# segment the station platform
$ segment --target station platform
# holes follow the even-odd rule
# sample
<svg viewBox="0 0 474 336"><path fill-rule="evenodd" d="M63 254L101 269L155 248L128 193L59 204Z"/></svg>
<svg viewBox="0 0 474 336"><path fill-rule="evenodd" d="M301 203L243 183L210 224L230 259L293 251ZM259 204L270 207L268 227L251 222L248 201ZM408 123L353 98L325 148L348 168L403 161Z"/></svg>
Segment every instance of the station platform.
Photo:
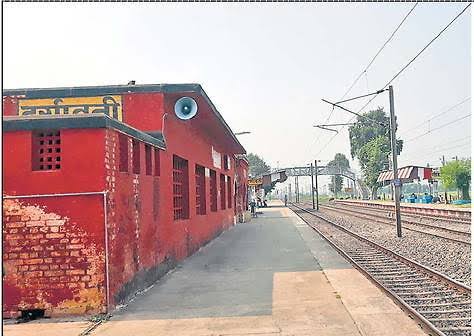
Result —
<svg viewBox="0 0 474 336"><path fill-rule="evenodd" d="M338 336L361 335L426 335L417 325L387 297L343 258L322 238L279 201L273 201L268 208L260 209L262 214L247 223L238 224L222 234L166 275L152 287L139 295L124 308L114 313L111 319L91 331L89 335L144 335L202 336L219 335L270 335L293 336L333 335ZM34 321L24 324L4 326L5 336L73 335L73 328L78 336L91 323L77 321L69 323L69 330L63 323Z"/></svg>

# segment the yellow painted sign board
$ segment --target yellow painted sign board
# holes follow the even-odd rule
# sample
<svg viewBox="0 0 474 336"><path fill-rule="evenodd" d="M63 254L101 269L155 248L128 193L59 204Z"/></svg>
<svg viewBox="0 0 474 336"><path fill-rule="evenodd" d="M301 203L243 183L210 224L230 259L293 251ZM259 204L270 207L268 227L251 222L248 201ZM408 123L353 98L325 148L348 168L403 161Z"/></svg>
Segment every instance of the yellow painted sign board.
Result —
<svg viewBox="0 0 474 336"><path fill-rule="evenodd" d="M248 185L251 186L257 186L262 185L262 178L257 178L259 179L249 179L248 181Z"/></svg>
<svg viewBox="0 0 474 336"><path fill-rule="evenodd" d="M18 116L64 115L88 114L97 113L102 113L118 120L122 121L122 97L118 95L113 96L76 97L60 98L30 99L19 99L18 106Z"/></svg>

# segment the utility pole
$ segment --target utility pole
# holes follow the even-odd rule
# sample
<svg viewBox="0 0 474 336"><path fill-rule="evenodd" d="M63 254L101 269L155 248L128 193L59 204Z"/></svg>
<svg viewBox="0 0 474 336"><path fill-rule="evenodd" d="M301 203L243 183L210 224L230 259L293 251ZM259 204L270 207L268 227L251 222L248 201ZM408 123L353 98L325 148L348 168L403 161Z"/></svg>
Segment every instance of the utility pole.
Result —
<svg viewBox="0 0 474 336"><path fill-rule="evenodd" d="M395 205L396 221L397 235L399 238L402 237L402 231L400 209L400 190L401 182L398 178L398 172L396 139L396 123L394 107L394 101L393 88L391 84L389 87L390 115L390 125L391 145L392 157L393 179L394 191Z"/></svg>
<svg viewBox="0 0 474 336"><path fill-rule="evenodd" d="M312 202L312 209L315 209L314 186L313 176L314 174L313 167L313 163L311 163L311 186Z"/></svg>
<svg viewBox="0 0 474 336"><path fill-rule="evenodd" d="M290 203L291 201L291 197L292 193L291 188L291 181L289 184L289 196L288 197Z"/></svg>
<svg viewBox="0 0 474 336"><path fill-rule="evenodd" d="M319 203L318 186L318 167L317 160L314 161L315 173L315 186L316 202L316 210L319 211Z"/></svg>
<svg viewBox="0 0 474 336"><path fill-rule="evenodd" d="M295 202L298 203L298 178L299 177L295 176Z"/></svg>
<svg viewBox="0 0 474 336"><path fill-rule="evenodd" d="M298 176L296 177L297 181L297 201L299 204L300 200L300 195L299 182L299 178Z"/></svg>

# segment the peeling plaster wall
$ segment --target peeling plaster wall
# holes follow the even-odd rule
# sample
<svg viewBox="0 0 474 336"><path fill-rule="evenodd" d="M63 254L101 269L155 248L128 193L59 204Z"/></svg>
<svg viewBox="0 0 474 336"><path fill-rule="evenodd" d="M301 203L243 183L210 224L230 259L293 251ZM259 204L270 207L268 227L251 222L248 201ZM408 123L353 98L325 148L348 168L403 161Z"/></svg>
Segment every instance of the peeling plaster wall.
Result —
<svg viewBox="0 0 474 336"><path fill-rule="evenodd" d="M140 142L140 174L132 173L132 140L129 136L128 172L119 172L119 132L114 129L61 129L61 169L54 171L31 171L32 135L31 130L4 133L3 158L4 196L102 191L107 191L105 212L102 195L33 198L4 200L3 223L4 264L6 272L3 285L4 292L3 317L16 317L22 309L45 309L47 316L100 313L107 309L107 283L106 250L108 250L109 300L111 309L153 283L179 262L234 224L244 199L243 195L234 195L235 189L245 193L242 177L238 177L244 170L238 169L230 148L236 147L199 97L201 115L190 121L178 120L173 112L174 97L165 104L163 94L142 94L124 94L124 121L137 128L164 132L167 148L160 151L160 176L146 175L145 146ZM173 154L188 160L189 178L189 219L173 220L173 186L172 171ZM214 213L210 208L210 185L209 168L230 178L232 196L229 204L226 196L226 208L222 209L218 190L218 210ZM196 215L196 185L194 173L196 163L206 168L205 187L206 215ZM16 99L4 99L5 115L15 115ZM221 162L216 166L212 156L213 150L221 153ZM229 170L223 168L223 154L231 158ZM104 224L107 218L107 238Z"/></svg>
<svg viewBox="0 0 474 336"><path fill-rule="evenodd" d="M57 316L73 314L90 314L104 312L105 306L104 265L102 195L95 196L81 196L60 200L67 203L68 210L57 204L59 199L45 198L37 198L25 200L5 199L3 203L3 233L4 237L3 254L4 277L3 286L4 299L3 310L3 317L17 317L20 310L45 309L45 316ZM88 217L92 213L96 213L95 219Z"/></svg>
<svg viewBox="0 0 474 336"><path fill-rule="evenodd" d="M103 195L49 197L41 197L3 200L3 264L6 274L3 279L3 317L17 317L19 310L44 309L46 316L54 316L76 314L93 314L105 311L104 214ZM54 171L33 171L31 160L31 131L6 132L3 136L3 196L88 192L104 190L104 146L105 130L101 129L84 130L69 129L61 131L61 161L62 169Z"/></svg>

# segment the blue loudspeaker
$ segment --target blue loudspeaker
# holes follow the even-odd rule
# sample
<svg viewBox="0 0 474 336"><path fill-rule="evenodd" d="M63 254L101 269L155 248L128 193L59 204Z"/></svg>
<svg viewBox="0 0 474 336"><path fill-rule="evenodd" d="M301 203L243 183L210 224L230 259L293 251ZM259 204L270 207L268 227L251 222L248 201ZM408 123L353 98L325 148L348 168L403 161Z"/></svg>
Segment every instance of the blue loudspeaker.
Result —
<svg viewBox="0 0 474 336"><path fill-rule="evenodd" d="M182 97L176 101L174 108L175 113L178 118L184 120L188 120L192 118L197 114L198 108L196 101L193 98L189 97Z"/></svg>

